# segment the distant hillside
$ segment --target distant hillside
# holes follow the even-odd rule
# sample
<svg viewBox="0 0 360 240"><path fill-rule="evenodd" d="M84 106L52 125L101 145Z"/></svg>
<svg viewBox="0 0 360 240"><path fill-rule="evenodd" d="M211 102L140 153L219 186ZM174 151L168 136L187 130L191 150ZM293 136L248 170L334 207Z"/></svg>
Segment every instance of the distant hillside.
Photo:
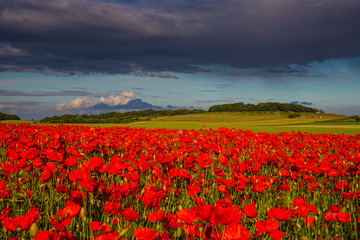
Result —
<svg viewBox="0 0 360 240"><path fill-rule="evenodd" d="M208 111L194 109L194 110L183 109L173 110L161 110L147 109L147 110L124 112L125 113L115 112L111 112L97 115L93 114L87 115L88 114L77 115L67 114L59 116L47 117L40 120L40 122L47 123L130 123L140 121L150 121L152 118L168 116L185 115L202 113L206 113ZM295 104L282 103L272 102L255 104L245 104L241 102L240 103L217 105L215 105L209 108L208 112L281 112L290 112L289 117L299 117L299 112L306 113L316 113L322 111L316 109ZM128 104L130 108L136 108L140 106L145 106L143 102L139 99L135 99ZM152 107L150 103L148 107Z"/></svg>
<svg viewBox="0 0 360 240"><path fill-rule="evenodd" d="M216 105L211 106L208 111L211 112L233 112L254 111L272 111L293 112L302 112L313 113L322 112L322 110L320 110L308 107L302 105L286 103L271 102L254 104L244 104L243 102L239 102L239 103L228 104Z"/></svg>
<svg viewBox="0 0 360 240"><path fill-rule="evenodd" d="M95 115L91 114L89 115L85 114L81 115L74 115L68 114L59 116L47 117L40 120L40 122L47 123L129 123L139 121L146 121L151 120L151 118L163 116L188 115L187 114L203 113L207 111L194 109L194 110L183 109L173 110L157 110L149 109L148 110L125 112L126 113L113 112ZM136 102L133 103L136 104Z"/></svg>
<svg viewBox="0 0 360 240"><path fill-rule="evenodd" d="M12 115L0 112L0 120L21 120L19 116L15 115Z"/></svg>

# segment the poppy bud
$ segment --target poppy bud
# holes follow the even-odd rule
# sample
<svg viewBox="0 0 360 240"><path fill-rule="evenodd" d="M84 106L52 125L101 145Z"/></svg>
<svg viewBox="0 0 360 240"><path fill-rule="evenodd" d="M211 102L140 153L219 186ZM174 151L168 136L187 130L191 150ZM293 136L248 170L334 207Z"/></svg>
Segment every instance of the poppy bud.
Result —
<svg viewBox="0 0 360 240"><path fill-rule="evenodd" d="M85 208L83 207L81 207L79 215L80 217L84 217L85 215Z"/></svg>
<svg viewBox="0 0 360 240"><path fill-rule="evenodd" d="M81 218L83 218L84 221L86 221L86 214L85 209L83 206L80 210L80 214L79 214Z"/></svg>
<svg viewBox="0 0 360 240"><path fill-rule="evenodd" d="M125 235L127 231L131 228L131 225L129 225L119 233L119 237L121 237Z"/></svg>
<svg viewBox="0 0 360 240"><path fill-rule="evenodd" d="M129 229L127 228L124 229L119 233L119 237L121 237L125 235Z"/></svg>
<svg viewBox="0 0 360 240"><path fill-rule="evenodd" d="M179 206L179 210L182 210L182 206L180 204Z"/></svg>
<svg viewBox="0 0 360 240"><path fill-rule="evenodd" d="M29 231L31 239L36 237L37 234L39 230L37 225L35 221L34 224L33 222L29 229Z"/></svg>

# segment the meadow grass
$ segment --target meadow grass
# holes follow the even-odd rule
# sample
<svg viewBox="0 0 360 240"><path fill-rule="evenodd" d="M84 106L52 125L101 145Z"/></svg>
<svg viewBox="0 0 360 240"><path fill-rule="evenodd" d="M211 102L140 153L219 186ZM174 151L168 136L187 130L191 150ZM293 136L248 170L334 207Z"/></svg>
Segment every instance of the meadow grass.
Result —
<svg viewBox="0 0 360 240"><path fill-rule="evenodd" d="M152 129L160 128L173 129L192 129L196 130L203 129L217 129L221 127L249 130L256 132L264 132L273 133L298 131L316 134L324 134L328 133L339 134L350 134L348 135L360 134L360 122L344 122L339 120L346 118L346 115L325 114L313 113L301 113L301 118L288 118L289 113L281 112L222 112L220 113L207 113L187 115L182 115L154 118L150 121L143 121L125 124L76 124L81 125L99 127L124 126ZM5 122L16 122L37 123L31 121L2 121Z"/></svg>

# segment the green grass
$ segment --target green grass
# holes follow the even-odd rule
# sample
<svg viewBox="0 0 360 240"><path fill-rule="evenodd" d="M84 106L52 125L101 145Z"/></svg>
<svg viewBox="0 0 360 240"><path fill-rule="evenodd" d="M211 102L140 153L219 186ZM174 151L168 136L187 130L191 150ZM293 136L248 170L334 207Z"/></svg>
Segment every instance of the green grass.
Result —
<svg viewBox="0 0 360 240"><path fill-rule="evenodd" d="M0 120L1 123L34 123L34 121L28 120Z"/></svg>
<svg viewBox="0 0 360 240"><path fill-rule="evenodd" d="M298 131L319 134L331 133L338 134L360 134L360 122L351 121L343 121L348 117L344 115L309 113L301 113L301 117L292 119L288 118L288 113L280 112L226 112L222 113L209 113L163 117L158 117L149 121L137 122L126 124L82 124L82 125L98 127L125 126L140 128L147 128L152 129L156 128L179 129L217 129L221 127L249 130L256 132L266 132L273 133ZM33 121L3 121L6 122L25 122L30 123Z"/></svg>
<svg viewBox="0 0 360 240"><path fill-rule="evenodd" d="M287 113L278 112L274 113L258 112L244 112L236 113L232 112L230 113L206 113L202 114L186 115L167 117L159 117L150 121L142 122L138 122L127 124L120 124L123 126L154 129L155 128L180 129L217 129L221 127L249 130L256 132L266 132L273 133L298 131L319 134L331 133L338 134L348 134L352 135L356 134L360 134L360 125L352 124L354 125L342 124L336 121L347 117L343 115L327 114L321 114L302 113L300 118L289 119ZM106 127L111 125L103 124L92 124L92 126ZM324 125L320 124L324 121ZM335 124L328 124L330 123L337 123Z"/></svg>

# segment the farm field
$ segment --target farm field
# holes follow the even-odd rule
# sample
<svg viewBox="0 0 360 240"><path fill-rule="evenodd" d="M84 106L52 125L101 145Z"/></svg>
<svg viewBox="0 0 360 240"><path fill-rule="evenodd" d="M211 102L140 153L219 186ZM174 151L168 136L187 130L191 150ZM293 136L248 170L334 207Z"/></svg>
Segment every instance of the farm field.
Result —
<svg viewBox="0 0 360 240"><path fill-rule="evenodd" d="M216 130L154 129L119 127L113 126L105 128L91 126L0 123L0 151L1 155L0 170L0 220L1 226L0 239L220 239L360 239L359 181L360 167L360 135L315 134L298 132L262 133L220 127ZM290 120L273 120L283 122Z"/></svg>
<svg viewBox="0 0 360 240"><path fill-rule="evenodd" d="M153 129L156 128L162 128L175 129L179 128L184 129L217 129L221 127L233 128L237 129L250 130L254 132L264 132L273 133L299 131L317 134L329 133L340 134L360 134L360 123L352 122L337 122L335 121L347 117L342 115L327 114L301 113L301 118L288 119L288 113L278 112L242 112L238 113L210 113L189 115L166 117L161 117L145 122L138 122L127 124L127 126L134 127L141 127Z"/></svg>
<svg viewBox="0 0 360 240"><path fill-rule="evenodd" d="M352 135L356 134L360 134L360 123L352 122L338 122L336 121L347 116L331 114L324 114L302 113L302 118L289 119L287 113L277 112L273 113L259 112L241 112L239 113L210 113L187 115L164 117L159 117L150 121L136 122L122 125L123 126L152 129L160 128L173 129L193 129L197 130L202 129L218 129L221 127L233 128L237 129L250 130L254 132L264 132L273 133L298 131L319 134L331 133L338 134L348 134ZM106 124L88 124L92 126L107 127L112 125ZM121 126L121 124L116 125Z"/></svg>

